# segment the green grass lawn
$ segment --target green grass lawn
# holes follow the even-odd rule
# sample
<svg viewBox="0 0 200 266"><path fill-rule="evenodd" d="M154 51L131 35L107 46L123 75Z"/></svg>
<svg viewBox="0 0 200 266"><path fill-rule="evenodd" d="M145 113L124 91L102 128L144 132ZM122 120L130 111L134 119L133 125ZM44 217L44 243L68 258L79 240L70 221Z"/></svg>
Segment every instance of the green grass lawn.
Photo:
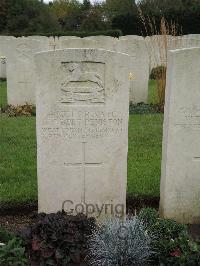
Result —
<svg viewBox="0 0 200 266"><path fill-rule="evenodd" d="M24 202L37 200L36 157L36 144L35 121L35 117L29 117L9 118L0 114L0 202ZM131 115L129 121L129 145L128 168L128 195L136 197L155 197L159 196L160 169L162 132L162 127L163 115L159 114L149 115ZM0 95L6 95L2 92L1 90ZM4 102L1 99L1 103L6 103L4 98Z"/></svg>
<svg viewBox="0 0 200 266"><path fill-rule="evenodd" d="M151 103L156 104L157 102L157 96L156 85L156 81L154 80L149 80L149 90L148 101L149 105Z"/></svg>
<svg viewBox="0 0 200 266"><path fill-rule="evenodd" d="M37 198L36 171L36 147L35 124L35 118L33 117L9 118L0 116L0 143L1 148L0 161L0 176L1 182L0 197L0 201L12 201L10 202L19 201L27 201L32 200Z"/></svg>
<svg viewBox="0 0 200 266"><path fill-rule="evenodd" d="M7 103L7 94L6 87L6 83L5 81L1 82L3 81L0 81L0 107L6 105Z"/></svg>
<svg viewBox="0 0 200 266"><path fill-rule="evenodd" d="M163 114L149 114L147 115L131 115L129 119L129 141L128 164L128 195L132 196L141 197L159 197L160 173L161 161L162 139L162 132Z"/></svg>

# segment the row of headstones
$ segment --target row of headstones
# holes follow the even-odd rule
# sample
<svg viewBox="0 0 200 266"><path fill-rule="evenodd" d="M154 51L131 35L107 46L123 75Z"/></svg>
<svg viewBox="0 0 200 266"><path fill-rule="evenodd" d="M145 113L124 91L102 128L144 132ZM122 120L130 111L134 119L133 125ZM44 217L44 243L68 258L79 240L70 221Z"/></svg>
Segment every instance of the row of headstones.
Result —
<svg viewBox="0 0 200 266"><path fill-rule="evenodd" d="M188 35L179 36L163 35L156 35L149 37L145 38L145 39L147 43L147 47L149 56L150 66L150 72L154 67L161 66L166 66L167 56L167 51L169 50L173 50L187 48L196 47L200 47L200 34L190 34Z"/></svg>
<svg viewBox="0 0 200 266"><path fill-rule="evenodd" d="M66 49L40 53L36 55L37 95L37 155L39 202L39 211L46 212L55 212L62 209L74 213L83 211L101 220L109 217L125 215L126 203L128 132L129 100L129 78L131 59L128 55L101 49ZM163 217L170 218L183 223L200 223L200 110L199 106L200 92L200 48L169 51L169 65L167 75L166 104L165 106L163 146L160 212Z"/></svg>
<svg viewBox="0 0 200 266"><path fill-rule="evenodd" d="M3 53L6 55L7 67L6 65L7 79L7 86L8 104L19 105L26 103L35 103L35 93L34 89L35 73L33 61L34 54L41 51L45 51L68 48L100 48L129 54L131 61L130 73L131 72L130 78L131 102L146 102L148 95L148 89L149 67L147 50L143 39L135 39L135 41L124 38L119 39L106 36L92 37L85 38L71 37L50 38L42 36L31 36L19 38L9 37L10 38L2 37L0 39L0 50L2 46Z"/></svg>
<svg viewBox="0 0 200 266"><path fill-rule="evenodd" d="M56 37L34 36L18 38L6 36L0 36L0 56L5 55L7 63L7 67L5 66L5 57L0 57L1 62L0 67L1 78L5 78L7 75L7 87L8 103L14 105L21 105L26 103L35 104L35 79L36 79L33 61L34 54L38 52L52 50L68 48L100 48L118 52L126 53L130 56L131 62L129 80L130 78L130 102L136 103L141 102L146 102L148 97L148 84L149 74L152 68L159 65L165 65L162 54L166 52L163 46L165 45L163 36L154 36L145 38L138 36L124 36L119 38L119 39L106 36L96 36L84 38L74 37ZM200 39L199 35L189 35L175 38L168 36L168 46L171 49L187 47L200 47Z"/></svg>

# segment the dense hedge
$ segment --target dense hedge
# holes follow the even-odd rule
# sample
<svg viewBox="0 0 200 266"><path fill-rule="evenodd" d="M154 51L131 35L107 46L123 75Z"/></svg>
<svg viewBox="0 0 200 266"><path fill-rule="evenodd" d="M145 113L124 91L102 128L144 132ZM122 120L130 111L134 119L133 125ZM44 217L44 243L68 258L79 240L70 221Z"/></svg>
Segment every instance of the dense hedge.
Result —
<svg viewBox="0 0 200 266"><path fill-rule="evenodd" d="M122 35L122 32L123 31L115 29L117 30L98 31L94 32L78 32L72 31L64 32L60 32L42 33L32 33L28 32L24 33L15 33L11 35L17 37L28 36L35 36L33 35L41 36L45 36L49 37L54 36L60 37L61 36L75 36L83 38L83 37L94 36L106 36L117 37L117 38ZM5 37L5 35L9 35L11 34L3 34Z"/></svg>

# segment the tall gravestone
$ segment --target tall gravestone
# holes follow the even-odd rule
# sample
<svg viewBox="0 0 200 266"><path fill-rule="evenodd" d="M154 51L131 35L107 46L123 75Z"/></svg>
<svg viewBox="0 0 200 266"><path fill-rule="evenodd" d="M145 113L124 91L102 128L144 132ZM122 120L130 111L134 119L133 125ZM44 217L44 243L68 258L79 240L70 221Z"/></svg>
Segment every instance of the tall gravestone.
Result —
<svg viewBox="0 0 200 266"><path fill-rule="evenodd" d="M67 38L69 39L64 39L60 40L61 46L62 49L71 48L91 48L95 49L100 48L99 46L98 48L98 42L94 40L90 39L80 38ZM101 47L103 49L105 47Z"/></svg>
<svg viewBox="0 0 200 266"><path fill-rule="evenodd" d="M163 151L162 162L162 172L160 196L160 212L163 217L170 218L182 223L200 223L200 107L199 103L200 99L200 48L193 48L189 49L185 49L170 51L169 56L167 79L166 98L164 121Z"/></svg>
<svg viewBox="0 0 200 266"><path fill-rule="evenodd" d="M9 36L0 36L0 78L5 78L7 77L6 70L6 58L8 54L8 48L11 44L12 46L12 41L15 40L15 37Z"/></svg>
<svg viewBox="0 0 200 266"><path fill-rule="evenodd" d="M43 50L47 50L46 44L41 41L23 37L14 39L8 43L6 62L7 62L7 66L6 70L7 74L7 89L8 103L13 105L34 104L35 102L35 80L34 55L36 53Z"/></svg>
<svg viewBox="0 0 200 266"><path fill-rule="evenodd" d="M147 102L148 96L148 92L149 70L149 57L148 52L145 41L142 37L140 38L135 38L135 36L124 36L124 38L120 38L117 42L115 46L116 51L118 52L125 53L129 55L131 60L130 77L130 102L134 103Z"/></svg>
<svg viewBox="0 0 200 266"><path fill-rule="evenodd" d="M116 38L109 36L89 36L91 37L86 37L83 39L88 40L93 40L97 42L97 46L96 48L104 49L113 51L117 50L115 48L116 43L118 40L118 38Z"/></svg>
<svg viewBox="0 0 200 266"><path fill-rule="evenodd" d="M107 36L91 36L93 37L79 38L72 38L74 37L66 38L61 38L60 41L62 49L67 48L90 48L103 49L125 53L129 55L131 60L130 75L130 101L136 103L142 102L146 102L148 97L148 91L149 69L149 58L147 49L145 43L144 38L137 36L125 36L119 39Z"/></svg>
<svg viewBox="0 0 200 266"><path fill-rule="evenodd" d="M0 56L0 79L5 79L6 77L6 58L4 56Z"/></svg>
<svg viewBox="0 0 200 266"><path fill-rule="evenodd" d="M38 158L37 162L38 174L39 202L39 211L50 213L61 210L63 206L66 212L73 208L73 213L82 212L100 219L116 215L123 215L125 211L126 193L127 165L128 133L129 93L129 56L101 49L68 49L36 54L37 76L37 150Z"/></svg>

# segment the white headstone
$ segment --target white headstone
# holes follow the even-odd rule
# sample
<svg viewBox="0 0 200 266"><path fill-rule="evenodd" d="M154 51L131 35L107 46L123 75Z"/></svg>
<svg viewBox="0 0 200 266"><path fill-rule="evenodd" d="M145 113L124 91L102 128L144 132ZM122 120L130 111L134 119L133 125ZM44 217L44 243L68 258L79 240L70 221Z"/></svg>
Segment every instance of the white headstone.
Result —
<svg viewBox="0 0 200 266"><path fill-rule="evenodd" d="M16 38L12 36L0 36L0 56L5 56L6 58L7 54L7 49L12 42L12 40L15 40Z"/></svg>
<svg viewBox="0 0 200 266"><path fill-rule="evenodd" d="M182 223L200 223L200 108L199 104L200 100L200 48L194 48L190 49L186 49L170 51L167 78L166 99L164 121L163 151L162 164L162 172L160 196L160 212L163 217L173 219Z"/></svg>
<svg viewBox="0 0 200 266"><path fill-rule="evenodd" d="M119 39L116 45L116 51L123 53L125 53L129 55L131 59L130 80L131 84L130 89L130 102L135 103L143 102L147 102L148 94L149 69L149 57L146 45L144 39L125 38L126 36L125 35L124 39Z"/></svg>
<svg viewBox="0 0 200 266"><path fill-rule="evenodd" d="M90 39L80 38L70 38L66 39L62 39L61 42L61 47L62 49L71 48L99 48L98 46L98 42L94 40ZM102 46L101 48L103 48Z"/></svg>
<svg viewBox="0 0 200 266"><path fill-rule="evenodd" d="M181 37L188 39L186 38L192 39L196 39L200 40L200 34L189 34L188 35L184 35Z"/></svg>
<svg viewBox="0 0 200 266"><path fill-rule="evenodd" d="M115 47L118 40L118 38L116 38L109 36L89 36L91 37L86 37L83 39L88 40L93 40L97 42L97 44L96 48L104 49L112 51L115 51L116 49Z"/></svg>
<svg viewBox="0 0 200 266"><path fill-rule="evenodd" d="M124 39L137 40L144 40L144 37L137 35L128 35L124 36L120 36L119 39Z"/></svg>
<svg viewBox="0 0 200 266"><path fill-rule="evenodd" d="M59 42L60 41L71 39L82 39L80 37L76 36L60 36L59 38Z"/></svg>
<svg viewBox="0 0 200 266"><path fill-rule="evenodd" d="M180 47L180 41L178 35L177 37L169 35L154 35L152 36L147 36L145 39L146 45L148 50L150 67L150 73L153 68L160 66L166 66L167 62L167 51L170 50L176 49Z"/></svg>
<svg viewBox="0 0 200 266"><path fill-rule="evenodd" d="M6 58L4 56L0 56L0 79L5 79L6 77Z"/></svg>
<svg viewBox="0 0 200 266"><path fill-rule="evenodd" d="M82 211L101 220L108 216L121 215L125 213L127 169L128 131L129 96L129 56L100 49L66 49L53 52L40 53L36 55L37 74L38 78L37 85L37 137L39 204L39 211L49 213L61 210L63 204L65 211L74 209L73 214ZM90 206L90 214L85 210Z"/></svg>
<svg viewBox="0 0 200 266"><path fill-rule="evenodd" d="M7 71L7 88L8 104L16 105L31 104L35 104L35 80L34 55L35 53L40 51L47 50L43 42L36 40L28 38L23 37L21 38L17 38L9 42L8 52L6 60L7 64L6 73Z"/></svg>
<svg viewBox="0 0 200 266"><path fill-rule="evenodd" d="M11 36L0 36L0 78L5 78L7 77L6 70L6 57L8 53L8 49L11 44L12 44L12 40L15 40L15 37Z"/></svg>
<svg viewBox="0 0 200 266"><path fill-rule="evenodd" d="M54 38L53 37L41 36L33 35L31 36L25 37L30 39L33 40L37 40L41 42L42 44L43 42L44 47L47 47L47 50L54 50L54 46L53 44L51 45L53 39L54 41Z"/></svg>

